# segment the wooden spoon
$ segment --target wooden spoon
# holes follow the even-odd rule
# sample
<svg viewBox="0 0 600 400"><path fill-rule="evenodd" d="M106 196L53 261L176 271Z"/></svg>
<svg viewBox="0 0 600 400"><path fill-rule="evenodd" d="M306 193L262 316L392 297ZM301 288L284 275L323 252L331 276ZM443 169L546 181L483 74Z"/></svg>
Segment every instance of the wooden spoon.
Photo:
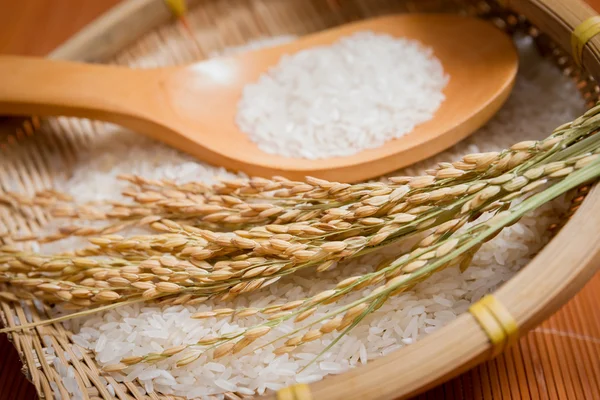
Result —
<svg viewBox="0 0 600 400"><path fill-rule="evenodd" d="M510 38L491 24L478 19L449 15L408 14L382 17L349 24L307 36L285 45L251 52L232 57L214 59L185 66L141 70L108 65L88 64L11 56L0 57L0 114L51 116L59 115L81 117L113 122L164 142L210 163L254 175L265 176L282 175L296 180L308 175L335 181L353 182L381 175L434 155L459 141L477 129L493 116L507 98L514 83L518 64L517 53ZM365 30L414 39L432 48L451 80L445 89L446 100L437 111L433 119L420 125L404 137L390 141L381 147L363 151L355 155L318 160L288 158L264 153L239 130L234 121L238 102L245 84L254 81L271 66L277 63L281 55L320 45L331 44L341 37Z"/></svg>

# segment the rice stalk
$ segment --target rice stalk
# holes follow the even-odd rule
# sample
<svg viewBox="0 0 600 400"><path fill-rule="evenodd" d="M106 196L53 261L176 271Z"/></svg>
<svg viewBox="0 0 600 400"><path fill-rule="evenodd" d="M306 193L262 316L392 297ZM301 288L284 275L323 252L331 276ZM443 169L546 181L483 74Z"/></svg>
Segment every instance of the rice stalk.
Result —
<svg viewBox="0 0 600 400"><path fill-rule="evenodd" d="M438 207L462 189L461 185L467 184L471 193L484 188L484 183L500 179L507 173L517 174L551 157L568 158L560 151L593 132L594 125L589 123L599 110L595 107L586 118L558 128L547 140L521 142L502 152L472 154L455 163L442 163L425 177L392 177L386 182L371 182L352 185L312 178L300 183L279 177L271 179L258 178L224 181L211 187L197 183L178 184L168 180L150 180L137 176L121 176L135 186L122 192L131 202L110 202L99 207L92 205L78 206L63 200L68 197L55 192L45 192L29 200L17 194L6 194L8 203L48 206L55 216L80 220L107 220L108 224L96 226L71 225L62 227L57 233L38 240L51 241L73 236L86 236L112 234L133 226L147 226L163 232L166 228L163 220L215 230L246 230L248 235L261 234L267 226L281 234L291 224L301 224L306 231L302 235L309 236L320 230L332 231L345 230L370 217L379 217L402 211L418 213L427 207ZM253 232L255 227L264 228Z"/></svg>
<svg viewBox="0 0 600 400"><path fill-rule="evenodd" d="M596 158L584 167L550 188L531 197L509 210L497 212L492 218L475 224L462 233L449 240L415 252L409 257L401 256L379 271L359 277L353 277L345 280L351 284L339 284L337 290L328 290L303 301L293 308L297 310L267 321L262 324L243 329L238 332L220 337L203 338L196 344L177 349L177 353L186 350L198 356L204 352L216 349L234 349L239 344L239 351L266 334L283 321L302 315L315 306L332 298L339 299L339 294L358 286L363 282L371 280L370 276L384 270L385 275L390 272L399 271L367 295L348 304L339 307L314 320L259 347L263 348L271 344L285 340L283 344L274 351L277 355L293 351L301 345L336 331L341 332L311 363L334 345L366 316L382 305L389 297L400 293L426 278L436 271L460 260L461 256L495 236L499 231L515 222L528 212L555 198L569 190L600 176L600 159ZM165 360L171 356L171 352L159 354L151 353L136 360L136 362L156 362ZM436 255L409 272L405 269L410 265L435 248ZM213 358L218 358L230 352L215 352ZM109 371L115 370L116 366L108 366ZM237 312L229 309L227 315ZM176 366L182 366L188 364L179 362ZM276 308L282 306L270 306Z"/></svg>
<svg viewBox="0 0 600 400"><path fill-rule="evenodd" d="M332 268L339 263L380 249L420 233L426 235L410 253L404 254L372 272L347 279L313 297L260 309L215 309L194 318L264 315L265 323L222 337L204 338L194 345L127 360L106 370L118 371L138 362L155 362L189 351L179 363L191 363L205 351L214 351L214 358L240 352L277 325L293 318L299 327L285 337L287 341L275 351L282 354L334 331L345 332L390 297L420 282L438 270L452 264L466 265L480 245L530 210L568 190L599 175L599 145L597 116L598 106L582 118L559 128L546 140L521 142L502 152L469 155L454 163L443 163L423 177L394 177L385 182L350 185L310 178L305 182L294 182L283 178L228 181L212 186L148 180L132 176L124 177L136 186L125 193L133 203L111 202L106 212L90 206L74 207L66 203L64 195L49 191L29 200L11 192L0 200L11 208L37 206L52 207L55 214L77 220L97 219L110 221L104 226L65 226L47 241L73 236L90 236L90 246L70 252L46 255L22 251L13 245L0 246L0 280L9 284L11 291L2 293L3 298L18 300L36 298L51 304L64 304L77 311L64 317L1 330L9 332L72 318L139 301L158 301L162 304L193 304L212 298L226 300L265 287L301 269L314 268L317 272ZM324 305L340 302L349 293L368 286L375 287L369 295L333 310L313 321L311 315ZM118 231L142 224L160 233L145 235L116 235ZM464 228L484 214L494 214L494 218Z"/></svg>
<svg viewBox="0 0 600 400"><path fill-rule="evenodd" d="M336 263L374 251L412 235L432 230L425 242L453 233L482 213L508 208L514 199L527 196L543 187L572 173L597 159L598 154L588 153L574 155L570 158L541 165L533 164L530 169L520 169L521 176L513 172L470 184L460 184L449 187L454 200L438 206L421 210L421 214L396 213L359 219L350 228L330 234L322 230L315 231L298 224L281 225L287 229L286 233L272 233L267 229L254 231L254 235L247 235L253 231L219 233L167 220L161 222L163 234L126 237L115 235L106 235L89 240L97 247L70 254L44 256L30 253L18 252L2 247L0 279L16 287L20 286L34 289L33 295L46 301L58 303L66 301L82 307L140 296L148 300L170 294L213 296L220 295L226 299L270 285L283 276L308 267L316 267L318 271L333 267ZM416 261L410 268L417 268L422 261Z"/></svg>

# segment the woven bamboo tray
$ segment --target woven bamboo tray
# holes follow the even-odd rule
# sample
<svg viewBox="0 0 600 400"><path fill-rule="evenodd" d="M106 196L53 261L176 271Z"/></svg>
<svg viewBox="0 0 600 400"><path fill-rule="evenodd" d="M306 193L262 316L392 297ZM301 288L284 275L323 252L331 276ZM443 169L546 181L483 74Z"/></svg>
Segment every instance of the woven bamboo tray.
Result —
<svg viewBox="0 0 600 400"><path fill-rule="evenodd" d="M288 0L207 0L190 2L194 25L203 28L197 33L198 43L184 40L188 34L183 25L173 21L171 11L159 0L130 0L111 11L53 53L50 57L78 60L127 64L131 56L149 51L148 46L155 48L167 47L164 37L178 37L182 46L168 48L169 63L183 63L204 58L208 52L224 47L241 44L254 37L291 33L304 34L349 21L387 13L452 11L475 14L492 20L509 32L520 30L532 35L563 71L578 81L581 92L592 106L598 99L598 88L593 77L600 77L600 38L592 37L582 49L583 72L571 61L571 32L595 13L579 0L503 0L501 5L482 1L398 0ZM594 273L600 260L600 191L584 188L572 208L572 215L565 216L565 224L556 236L530 264L494 294L502 310L514 319L519 330L495 347L473 315L465 314L449 325L415 344L341 375L329 377L308 387L296 387L279 394L279 398L302 399L328 399L397 398L416 394L466 370L492 356L498 347L535 327L574 295ZM51 187L53 178L67 170L77 157L78 149L84 148L102 135L102 127L88 121L69 119L38 120L34 118L18 124L5 124L0 127L0 144L10 146L10 151L2 153L0 161L0 190L14 190L30 193ZM24 364L24 370L42 398L52 398L51 382L57 387L63 398L69 398L57 372L43 358L44 335L50 336L54 347L70 353L70 333L59 325L39 327L29 332L13 334L11 338ZM79 386L88 398L112 398L98 378L100 373L92 357L86 354L80 362L73 355L68 362L59 351L62 363L74 366ZM48 217L41 210L31 209L31 218L10 214L0 206L0 228L13 232L35 231L48 222ZM24 309L16 303L0 302L3 322L14 327L16 315L22 322L26 319ZM119 384L106 377L115 386L117 398L162 398L156 395L142 396L134 383ZM151 40L135 42L146 34ZM34 320L46 318L34 312Z"/></svg>

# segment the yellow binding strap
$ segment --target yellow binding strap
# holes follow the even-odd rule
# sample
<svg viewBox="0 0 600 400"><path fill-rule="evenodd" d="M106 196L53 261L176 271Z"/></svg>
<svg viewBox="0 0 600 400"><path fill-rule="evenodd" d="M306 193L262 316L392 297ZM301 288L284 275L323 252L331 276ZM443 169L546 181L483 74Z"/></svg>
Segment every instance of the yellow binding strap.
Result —
<svg viewBox="0 0 600 400"><path fill-rule="evenodd" d="M277 391L277 400L295 400L295 397L291 387L287 387Z"/></svg>
<svg viewBox="0 0 600 400"><path fill-rule="evenodd" d="M600 33L600 16L595 16L590 18L589 18L576 27L572 33L571 38L572 51L574 60L577 66L581 67L583 52L583 50L587 43L595 36Z"/></svg>
<svg viewBox="0 0 600 400"><path fill-rule="evenodd" d="M175 17L179 18L183 16L187 12L187 8L185 0L164 0L166 4L171 11L174 15Z"/></svg>
<svg viewBox="0 0 600 400"><path fill-rule="evenodd" d="M518 338L518 327L515 320L503 304L496 298L492 295L488 295L481 299L482 304L488 308L491 313L501 325L506 335L506 341L505 348L514 344Z"/></svg>
<svg viewBox="0 0 600 400"><path fill-rule="evenodd" d="M488 336L492 346L491 358L495 357L515 342L518 337L518 328L515 320L502 303L497 300L493 295L487 295L470 307L469 311L474 317Z"/></svg>
<svg viewBox="0 0 600 400"><path fill-rule="evenodd" d="M277 400L312 400L312 395L309 386L306 384L297 384L290 386L277 391Z"/></svg>

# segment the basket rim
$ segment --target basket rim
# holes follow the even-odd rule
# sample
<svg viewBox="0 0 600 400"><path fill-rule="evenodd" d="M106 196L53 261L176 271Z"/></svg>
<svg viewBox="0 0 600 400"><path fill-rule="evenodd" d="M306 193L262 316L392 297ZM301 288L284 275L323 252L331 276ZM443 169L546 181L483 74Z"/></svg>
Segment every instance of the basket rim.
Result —
<svg viewBox="0 0 600 400"><path fill-rule="evenodd" d="M489 358L492 348L488 337L471 314L465 312L450 324L411 345L339 375L334 375L309 385L313 399L403 398L419 393L467 370ZM518 273L493 294L504 305L516 321L521 336L553 313L579 291L600 267L600 241L596 240L600 235L600 188L594 187L574 214L554 238ZM152 0L125 0L101 16L49 54L49 58L96 62L108 58L144 34L168 21L172 16L165 3ZM570 45L570 34L578 24L597 14L581 0L527 0L516 2L505 1L506 5L523 14L562 47L568 49ZM584 50L583 65L594 78L600 79L600 38L595 37ZM186 1L190 7L200 5L200 0ZM277 394L267 394L265 398L275 399Z"/></svg>

